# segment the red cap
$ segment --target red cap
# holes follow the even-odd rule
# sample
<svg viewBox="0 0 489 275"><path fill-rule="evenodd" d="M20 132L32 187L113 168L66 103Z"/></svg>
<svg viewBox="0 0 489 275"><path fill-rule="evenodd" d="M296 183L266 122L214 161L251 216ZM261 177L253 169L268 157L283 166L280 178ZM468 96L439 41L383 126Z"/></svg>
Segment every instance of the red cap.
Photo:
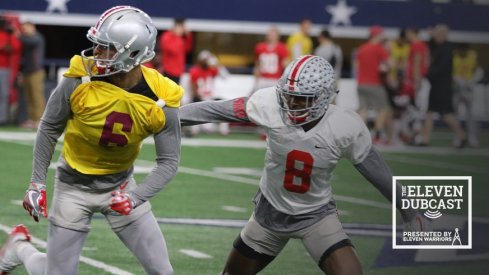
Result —
<svg viewBox="0 0 489 275"><path fill-rule="evenodd" d="M374 25L370 27L369 32L371 37L381 35L383 32L383 28L381 26L377 25Z"/></svg>

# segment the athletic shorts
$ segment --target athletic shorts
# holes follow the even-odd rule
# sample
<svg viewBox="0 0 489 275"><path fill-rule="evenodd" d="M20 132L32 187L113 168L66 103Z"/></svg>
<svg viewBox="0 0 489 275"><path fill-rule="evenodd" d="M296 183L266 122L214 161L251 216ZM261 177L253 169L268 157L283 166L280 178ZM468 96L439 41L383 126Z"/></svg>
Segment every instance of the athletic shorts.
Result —
<svg viewBox="0 0 489 275"><path fill-rule="evenodd" d="M122 215L112 210L109 206L110 199L112 198L111 193L119 188L112 190L98 193L88 192L77 187L60 181L56 177L53 196L49 212L48 211L49 220L56 225L65 228L78 231L87 232L90 230L90 224L93 213L99 212L104 215L112 229L116 230L136 220L143 215L151 210L150 202L146 202L133 209L129 215ZM127 185L124 189L128 191L137 188L134 178L130 177Z"/></svg>
<svg viewBox="0 0 489 275"><path fill-rule="evenodd" d="M359 105L360 103L359 110L372 110L379 111L384 108L389 107L387 91L381 86L365 85L360 85L358 87Z"/></svg>
<svg viewBox="0 0 489 275"><path fill-rule="evenodd" d="M240 233L241 238L245 244L257 252L271 256L277 256L291 238L297 239L301 239L306 249L318 265L325 252L334 245L349 238L344 231L336 213L334 213L324 217L323 219L308 227L291 233L280 233L263 228L255 219L253 214L248 222Z"/></svg>

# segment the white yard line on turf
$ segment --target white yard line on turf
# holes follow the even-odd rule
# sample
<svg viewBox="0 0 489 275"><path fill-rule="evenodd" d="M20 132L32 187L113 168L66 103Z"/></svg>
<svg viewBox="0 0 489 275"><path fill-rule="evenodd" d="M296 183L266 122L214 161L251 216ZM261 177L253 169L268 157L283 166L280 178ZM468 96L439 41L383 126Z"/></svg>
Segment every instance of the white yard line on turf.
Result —
<svg viewBox="0 0 489 275"><path fill-rule="evenodd" d="M180 249L179 252L180 252L191 257L201 259L208 259L213 258L212 256L196 250L190 249Z"/></svg>
<svg viewBox="0 0 489 275"><path fill-rule="evenodd" d="M90 258L84 256L80 256L80 262L82 262L89 265L94 267L105 271L111 273L109 274L124 275L133 275L133 273L129 272L113 266L107 264ZM31 235L31 242L39 247L46 249L47 243L44 241L40 239L35 237ZM4 225L0 223L0 230L4 231L7 234L9 234L12 228Z"/></svg>
<svg viewBox="0 0 489 275"><path fill-rule="evenodd" d="M235 206L227 205L223 205L222 208L224 210L230 212L244 213L248 211L246 208L239 207Z"/></svg>

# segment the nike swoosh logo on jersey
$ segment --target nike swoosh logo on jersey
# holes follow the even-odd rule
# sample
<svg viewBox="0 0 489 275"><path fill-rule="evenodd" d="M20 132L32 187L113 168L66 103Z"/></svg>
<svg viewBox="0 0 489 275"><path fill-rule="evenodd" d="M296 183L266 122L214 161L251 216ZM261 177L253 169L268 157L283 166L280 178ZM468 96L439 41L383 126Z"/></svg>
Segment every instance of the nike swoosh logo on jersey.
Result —
<svg viewBox="0 0 489 275"><path fill-rule="evenodd" d="M119 186L120 190L124 190L128 184L130 182L127 181L125 182Z"/></svg>
<svg viewBox="0 0 489 275"><path fill-rule="evenodd" d="M314 147L317 149L327 149L327 147L326 147L315 145Z"/></svg>

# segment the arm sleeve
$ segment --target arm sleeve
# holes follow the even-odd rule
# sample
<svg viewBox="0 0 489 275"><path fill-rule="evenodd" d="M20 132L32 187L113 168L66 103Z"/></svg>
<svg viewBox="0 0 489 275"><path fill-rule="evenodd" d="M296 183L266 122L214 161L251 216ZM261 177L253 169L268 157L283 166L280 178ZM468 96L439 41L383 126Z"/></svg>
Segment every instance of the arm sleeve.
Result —
<svg viewBox="0 0 489 275"><path fill-rule="evenodd" d="M249 120L245 108L248 98L244 97L230 100L210 101L199 102L185 105L180 108L180 114L182 126L196 125L199 124L219 122L249 122Z"/></svg>
<svg viewBox="0 0 489 275"><path fill-rule="evenodd" d="M391 202L392 202L392 186L393 188L392 179L392 173L390 169L381 155L373 146L368 155L363 162L360 163L354 166L360 173L366 179L377 189L381 192L381 194ZM408 221L414 218L417 213L411 209L401 210L401 184L397 181L396 190L396 207L400 211L404 221Z"/></svg>
<svg viewBox="0 0 489 275"><path fill-rule="evenodd" d="M176 108L165 107L164 111L166 118L166 122L163 130L154 135L156 154L156 166L138 187L130 192L136 207L154 196L167 185L170 181L176 175L180 157L181 130L179 120L179 110Z"/></svg>
<svg viewBox="0 0 489 275"><path fill-rule="evenodd" d="M81 82L81 80L73 78L64 78L52 93L48 101L38 129L33 152L33 160L31 182L41 183L45 183L46 179L47 171L51 161L58 138L60 137L64 130L67 122L71 114L70 97L74 90Z"/></svg>

